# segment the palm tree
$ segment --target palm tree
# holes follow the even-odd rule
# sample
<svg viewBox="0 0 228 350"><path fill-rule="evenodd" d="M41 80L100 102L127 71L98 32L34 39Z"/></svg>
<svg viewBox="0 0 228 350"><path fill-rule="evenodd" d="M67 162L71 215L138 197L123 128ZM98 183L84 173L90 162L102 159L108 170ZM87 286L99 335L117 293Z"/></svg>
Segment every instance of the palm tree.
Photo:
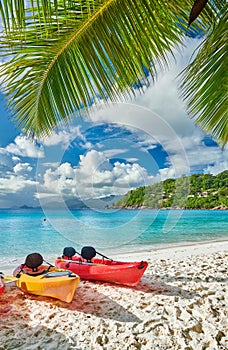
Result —
<svg viewBox="0 0 228 350"><path fill-rule="evenodd" d="M226 112L226 90L218 83L226 84L226 73L227 61L225 36L227 15L225 10L226 0L210 0L200 15L188 29L187 27L189 14L192 4L192 0L99 0L0 0L0 10L3 26L0 36L0 51L5 60L1 67L0 74L2 81L2 86L16 121L23 129L25 133L43 137L49 135L54 128L64 123L69 123L76 115L82 115L85 110L88 114L92 107L102 99L106 104L134 96L135 86L142 91L149 85L148 75L156 79L158 66L163 67L168 65L168 57L187 35L201 35L206 32L206 39L196 57L183 73L181 87L183 97L187 99L189 112L206 131L211 133L223 145L227 142L228 136Z"/></svg>

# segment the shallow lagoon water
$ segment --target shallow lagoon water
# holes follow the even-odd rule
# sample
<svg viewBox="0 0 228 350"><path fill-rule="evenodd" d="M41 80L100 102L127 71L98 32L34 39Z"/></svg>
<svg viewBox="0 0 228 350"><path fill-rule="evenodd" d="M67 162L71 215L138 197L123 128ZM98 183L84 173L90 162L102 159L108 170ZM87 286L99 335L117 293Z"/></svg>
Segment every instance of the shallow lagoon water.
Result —
<svg viewBox="0 0 228 350"><path fill-rule="evenodd" d="M1 243L0 270L23 261L26 255L32 252L39 252L47 259L53 260L57 255L61 255L64 247L73 245L78 252L85 245L93 245L97 250L106 253L143 250L146 246L152 248L196 242L210 241L228 239L228 211L210 210L108 210L101 211L93 210L72 210L56 211L30 210L26 209L16 210L0 210L0 235Z"/></svg>

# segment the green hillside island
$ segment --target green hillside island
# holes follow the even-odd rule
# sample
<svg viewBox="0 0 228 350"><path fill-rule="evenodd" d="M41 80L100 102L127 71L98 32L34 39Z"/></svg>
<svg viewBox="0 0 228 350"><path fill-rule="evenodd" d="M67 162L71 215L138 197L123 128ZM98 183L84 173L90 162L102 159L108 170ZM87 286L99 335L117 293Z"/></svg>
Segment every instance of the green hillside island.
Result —
<svg viewBox="0 0 228 350"><path fill-rule="evenodd" d="M215 176L208 174L196 174L189 176L183 176L177 179L167 179L164 181L148 186L143 186L130 191L113 205L113 208L134 209L140 208L163 209L228 209L228 190L227 186L228 182L228 170L227 170Z"/></svg>

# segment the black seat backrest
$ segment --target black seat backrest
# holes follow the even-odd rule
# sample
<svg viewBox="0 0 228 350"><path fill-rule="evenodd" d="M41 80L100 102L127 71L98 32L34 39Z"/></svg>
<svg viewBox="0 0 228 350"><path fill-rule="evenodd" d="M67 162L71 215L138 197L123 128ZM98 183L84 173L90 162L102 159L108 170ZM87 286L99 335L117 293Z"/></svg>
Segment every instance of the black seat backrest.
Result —
<svg viewBox="0 0 228 350"><path fill-rule="evenodd" d="M41 254L37 253L32 253L28 255L27 256L25 260L25 264L29 269L30 267L33 271L37 271L39 266L42 265L43 261L43 258Z"/></svg>
<svg viewBox="0 0 228 350"><path fill-rule="evenodd" d="M63 257L65 256L69 258L67 259L71 259L76 253L76 250L72 247L65 247L63 250Z"/></svg>
<svg viewBox="0 0 228 350"><path fill-rule="evenodd" d="M90 262L92 258L96 256L96 252L95 248L94 248L90 246L86 246L81 249L81 254L82 258L83 258Z"/></svg>

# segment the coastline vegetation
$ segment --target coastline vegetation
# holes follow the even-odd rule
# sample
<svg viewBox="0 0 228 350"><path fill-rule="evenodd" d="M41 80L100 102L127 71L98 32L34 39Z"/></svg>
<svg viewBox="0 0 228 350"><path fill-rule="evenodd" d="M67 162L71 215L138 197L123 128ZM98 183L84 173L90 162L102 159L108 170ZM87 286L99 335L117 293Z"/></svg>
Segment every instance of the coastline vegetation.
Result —
<svg viewBox="0 0 228 350"><path fill-rule="evenodd" d="M208 174L196 174L188 176L183 176L179 178L175 179L170 178L158 183L147 186L143 186L129 192L113 205L114 208L120 207L121 208L132 209L141 208L164 209L228 209L228 190L227 186L228 180L228 170L226 170L215 176Z"/></svg>

